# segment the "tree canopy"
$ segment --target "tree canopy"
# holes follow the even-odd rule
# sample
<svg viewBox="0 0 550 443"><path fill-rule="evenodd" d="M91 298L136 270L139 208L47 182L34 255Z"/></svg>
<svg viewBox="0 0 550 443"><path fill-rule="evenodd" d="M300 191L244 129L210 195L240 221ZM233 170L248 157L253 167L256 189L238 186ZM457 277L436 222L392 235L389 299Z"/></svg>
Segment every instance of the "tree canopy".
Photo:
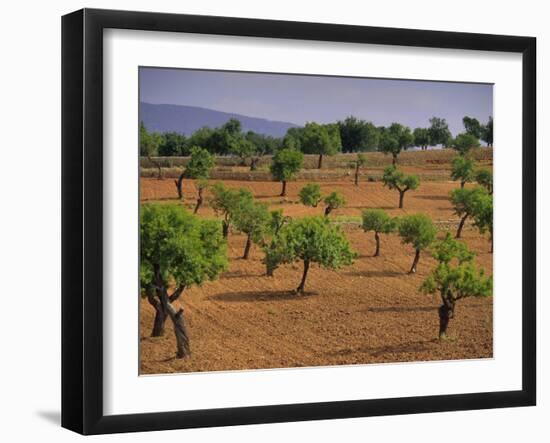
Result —
<svg viewBox="0 0 550 443"><path fill-rule="evenodd" d="M379 144L380 134L377 128L373 123L360 120L353 116L349 116L343 121L338 122L342 147L343 152L352 152L375 151Z"/></svg>
<svg viewBox="0 0 550 443"><path fill-rule="evenodd" d="M343 266L352 264L356 255L340 228L331 224L325 217L305 217L300 219L289 221L279 232L274 241L273 253L277 254L278 260L282 263L292 263L298 261L302 261L304 265L302 279L296 291L300 293L304 293L305 283L310 265L317 262L322 268L337 269ZM269 248L266 254L270 254Z"/></svg>
<svg viewBox="0 0 550 443"><path fill-rule="evenodd" d="M236 207L233 223L236 229L247 236L246 244L243 255L243 259L248 259L250 250L252 243L261 243L269 231L272 219L267 204L246 198L240 200Z"/></svg>
<svg viewBox="0 0 550 443"><path fill-rule="evenodd" d="M426 214L413 214L402 217L398 221L398 231L403 243L412 245L415 250L415 257L411 268L409 272L411 274L416 272L417 266L420 256L420 252L430 246L433 242L435 240L437 231L431 219Z"/></svg>
<svg viewBox="0 0 550 443"><path fill-rule="evenodd" d="M471 134L466 133L462 133L457 135L457 136L452 142L452 148L456 150L461 155L466 155L472 148L476 148L480 146L479 140Z"/></svg>
<svg viewBox="0 0 550 443"><path fill-rule="evenodd" d="M476 171L475 175L475 179L479 185L483 186L488 192L490 194L494 193L493 192L493 174L490 170L486 169L480 169Z"/></svg>
<svg viewBox="0 0 550 443"><path fill-rule="evenodd" d="M448 146L448 145L452 139L452 136L447 123L446 119L437 117L433 117L429 119L430 127L428 128L429 136L431 144L436 145Z"/></svg>
<svg viewBox="0 0 550 443"><path fill-rule="evenodd" d="M420 147L424 150L426 150L428 146L429 146L431 142L430 137L430 133L428 129L426 128L415 128L413 132L414 141L414 145Z"/></svg>
<svg viewBox="0 0 550 443"><path fill-rule="evenodd" d="M281 181L283 185L282 188L281 196L286 196L286 185L287 181L293 180L295 176L300 170L303 164L303 154L299 151L292 149L286 148L278 151L276 153L273 157L270 169L272 175L277 181Z"/></svg>
<svg viewBox="0 0 550 443"><path fill-rule="evenodd" d="M473 181L475 172L475 161L471 158L459 155L452 159L452 163L451 178L455 181L459 181L462 189L464 187L465 183Z"/></svg>
<svg viewBox="0 0 550 443"><path fill-rule="evenodd" d="M197 146L191 147L191 156L185 170L185 176L189 178L198 179L205 179L209 177L211 169L214 167L215 162L213 156L205 149Z"/></svg>
<svg viewBox="0 0 550 443"><path fill-rule="evenodd" d="M455 214L460 217L460 220L456 235L456 238L460 238L463 227L465 222L468 217L473 217L480 209L487 192L483 187L477 187L472 189L456 189L451 192L451 202L453 206Z"/></svg>
<svg viewBox="0 0 550 443"><path fill-rule="evenodd" d="M482 134L482 126L479 121L475 118L466 116L463 119L463 123L466 133L469 134L473 135L475 138L480 139Z"/></svg>
<svg viewBox="0 0 550 443"><path fill-rule="evenodd" d="M342 147L339 128L336 124L322 125L314 122L310 122L305 125L301 142L301 151L307 154L318 154L319 156L318 168L321 169L322 165L322 159L324 155L333 155L340 151Z"/></svg>
<svg viewBox="0 0 550 443"><path fill-rule="evenodd" d="M222 183L217 183L211 188L212 196L210 203L211 206L216 213L223 216L222 227L223 236L227 237L231 223L236 212L240 206L249 202L253 201L253 196L251 192L243 188L236 190L228 188Z"/></svg>
<svg viewBox="0 0 550 443"><path fill-rule="evenodd" d="M324 198L324 202L326 206L324 215L327 216L334 210L344 206L347 203L344 197L340 192L334 191L328 195Z"/></svg>
<svg viewBox="0 0 550 443"><path fill-rule="evenodd" d="M406 175L403 171L399 170L396 166L392 165L385 168L382 179L384 186L388 187L391 190L396 189L399 193L399 208L403 208L404 196L408 190L414 190L418 188L420 181L417 175Z"/></svg>
<svg viewBox="0 0 550 443"><path fill-rule="evenodd" d="M382 132L380 139L380 150L385 153L392 155L392 161L394 165L397 164L398 155L403 150L405 150L414 145L414 138L409 127L397 123L393 123Z"/></svg>
<svg viewBox="0 0 550 443"><path fill-rule="evenodd" d="M308 183L300 190L299 194L300 202L306 206L317 207L322 198L321 193L320 185L316 183Z"/></svg>

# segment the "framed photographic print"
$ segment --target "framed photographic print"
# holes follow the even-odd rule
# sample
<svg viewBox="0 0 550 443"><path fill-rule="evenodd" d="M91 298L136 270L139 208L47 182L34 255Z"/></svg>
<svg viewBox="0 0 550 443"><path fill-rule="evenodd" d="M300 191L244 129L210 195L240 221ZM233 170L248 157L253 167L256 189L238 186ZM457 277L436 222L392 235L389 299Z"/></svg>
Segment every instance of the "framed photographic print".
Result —
<svg viewBox="0 0 550 443"><path fill-rule="evenodd" d="M536 42L534 38L249 19L84 9L62 17L63 184L62 426L84 434L93 434L535 405L536 399L536 284L535 74Z"/></svg>

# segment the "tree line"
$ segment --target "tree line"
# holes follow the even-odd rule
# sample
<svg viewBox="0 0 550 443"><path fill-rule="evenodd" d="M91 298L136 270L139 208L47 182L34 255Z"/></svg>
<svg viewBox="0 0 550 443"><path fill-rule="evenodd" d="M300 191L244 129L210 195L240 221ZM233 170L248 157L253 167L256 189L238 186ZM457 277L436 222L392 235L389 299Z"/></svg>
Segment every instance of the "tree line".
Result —
<svg viewBox="0 0 550 443"><path fill-rule="evenodd" d="M430 146L454 147L467 145L479 146L482 139L489 147L493 145L493 119L489 116L488 123L482 124L477 119L467 116L462 119L465 131L453 138L445 118L434 117L429 120L429 127L412 129L399 123L393 123L387 127L374 125L373 123L350 116L344 120L329 124L310 122L301 127L291 127L284 137L278 138L243 130L239 120L231 119L218 128L202 127L189 136L173 132L162 133L149 132L143 123L140 124L140 155L147 157L158 167L153 158L157 156L189 156L193 148L198 146L215 155L232 155L240 158L242 165L249 165L252 171L256 169L259 159L265 155L272 155L283 149L292 149L307 154L319 155L318 168L322 168L323 158L341 152L347 153L354 152L380 151L392 156L393 164L397 163L399 153L414 146L426 149Z"/></svg>

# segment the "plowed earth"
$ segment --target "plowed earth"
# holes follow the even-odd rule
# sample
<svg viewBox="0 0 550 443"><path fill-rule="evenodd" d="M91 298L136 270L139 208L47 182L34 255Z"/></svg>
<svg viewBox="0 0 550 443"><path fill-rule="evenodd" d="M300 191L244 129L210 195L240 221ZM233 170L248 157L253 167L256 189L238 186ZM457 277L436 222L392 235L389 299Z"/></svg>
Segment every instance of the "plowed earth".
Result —
<svg viewBox="0 0 550 443"><path fill-rule="evenodd" d="M229 237L230 268L216 281L186 290L178 303L183 307L191 342L192 356L185 359L175 359L175 336L168 320L165 337L150 338L154 311L146 301L141 300L140 317L141 374L377 363L386 362L492 358L493 298L471 298L460 301L449 327L449 340L438 341L438 300L420 293L417 289L435 263L428 253L422 254L416 275L406 275L413 259L413 250L395 235L382 235L381 256L374 258L374 234L362 232L356 219L364 208L383 208L393 215L422 212L431 216L441 229L439 236L443 236L445 228L456 229L457 219L448 200L448 193L458 185L452 182L424 182L417 191L409 191L405 197L405 209L397 210L398 192L386 190L380 182L362 183L357 187L348 182L321 183L323 194L336 189L346 196L347 207L333 212L335 218L340 220L348 238L359 256L353 265L336 271L326 270L314 265L309 273L304 297L291 293L298 284L302 273L301 264L283 266L275 271L274 277L265 276L261 250L254 245L249 261L241 259L245 242L243 234L231 233ZM289 183L287 198L279 197L280 184L271 182L226 182L229 187L249 187L257 198L293 217L322 213L323 208L306 208L298 202L297 193L304 183L296 182ZM141 178L141 200L177 204L174 181ZM477 263L492 274L492 258L487 237L467 224L462 238L477 255ZM190 180L184 183L185 206L193 208L196 190ZM213 212L207 205L198 212L200 216L215 217Z"/></svg>

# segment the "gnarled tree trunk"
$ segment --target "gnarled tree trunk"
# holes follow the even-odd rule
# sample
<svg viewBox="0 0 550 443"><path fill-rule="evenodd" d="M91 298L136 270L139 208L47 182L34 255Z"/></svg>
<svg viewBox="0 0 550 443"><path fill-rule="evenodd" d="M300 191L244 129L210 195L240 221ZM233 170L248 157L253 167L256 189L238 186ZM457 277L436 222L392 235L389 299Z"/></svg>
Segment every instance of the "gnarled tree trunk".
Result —
<svg viewBox="0 0 550 443"><path fill-rule="evenodd" d="M331 213L333 208L330 206L328 206L325 208L324 215L327 216Z"/></svg>
<svg viewBox="0 0 550 443"><path fill-rule="evenodd" d="M439 323L439 339L443 340L447 338L447 330L450 319L452 319L454 315L454 304L446 299L438 309L440 322Z"/></svg>
<svg viewBox="0 0 550 443"><path fill-rule="evenodd" d="M392 165L395 165L393 166L397 165L397 154L393 153L392 154Z"/></svg>
<svg viewBox="0 0 550 443"><path fill-rule="evenodd" d="M227 220L223 220L222 223L222 233L224 238L226 238L228 237L229 229L229 221Z"/></svg>
<svg viewBox="0 0 550 443"><path fill-rule="evenodd" d="M201 206L203 202L203 188L199 188L198 191L198 196L196 204L193 213L196 214Z"/></svg>
<svg viewBox="0 0 550 443"><path fill-rule="evenodd" d="M468 216L468 214L465 214L460 220L455 238L461 238L461 234L466 220Z"/></svg>
<svg viewBox="0 0 550 443"><path fill-rule="evenodd" d="M318 164L318 169L321 169L322 168L323 154L321 154L319 155Z"/></svg>
<svg viewBox="0 0 550 443"><path fill-rule="evenodd" d="M359 178L359 169L360 167L358 162L356 165L355 172L354 186L358 186Z"/></svg>
<svg viewBox="0 0 550 443"><path fill-rule="evenodd" d="M304 266L302 278L300 284L296 290L297 294L303 294L304 292L305 284L310 264L309 260L304 260Z"/></svg>
<svg viewBox="0 0 550 443"><path fill-rule="evenodd" d="M399 206L400 210L402 207L403 209L404 197L406 191L403 191L399 190Z"/></svg>
<svg viewBox="0 0 550 443"><path fill-rule="evenodd" d="M152 305L155 310L155 316L154 320L153 327L151 334L152 337L159 337L164 335L165 329L165 323L167 316L163 307L160 301L156 298L152 290L148 290L147 295L148 302Z"/></svg>
<svg viewBox="0 0 550 443"><path fill-rule="evenodd" d="M417 265L419 261L420 253L420 249L416 249L414 258L413 263L409 272L409 274L413 274L416 273L417 269Z"/></svg>
<svg viewBox="0 0 550 443"><path fill-rule="evenodd" d="M286 181L282 181L282 190L280 196L282 197L286 196L287 181L286 183Z"/></svg>
<svg viewBox="0 0 550 443"><path fill-rule="evenodd" d="M376 230L375 233L376 248L375 252L373 256L376 257L380 255L380 237L378 232Z"/></svg>
<svg viewBox="0 0 550 443"><path fill-rule="evenodd" d="M181 307L177 312L176 310L169 301L167 295L163 293L162 299L162 303L165 310L172 321L176 338L177 349L176 354L177 358L185 358L191 354L188 332L187 331L184 320L184 311Z"/></svg>
<svg viewBox="0 0 550 443"><path fill-rule="evenodd" d="M162 178L162 171L160 163L159 163L150 156L147 156L148 160L158 169L157 178L157 179L161 180Z"/></svg>
<svg viewBox="0 0 550 443"><path fill-rule="evenodd" d="M179 200L183 199L182 184L184 177L185 173L185 169L184 171L182 171L177 180L174 181L177 189L178 195Z"/></svg>
<svg viewBox="0 0 550 443"><path fill-rule="evenodd" d="M243 255L243 259L248 259L252 243L252 242L250 234L248 234Z"/></svg>

